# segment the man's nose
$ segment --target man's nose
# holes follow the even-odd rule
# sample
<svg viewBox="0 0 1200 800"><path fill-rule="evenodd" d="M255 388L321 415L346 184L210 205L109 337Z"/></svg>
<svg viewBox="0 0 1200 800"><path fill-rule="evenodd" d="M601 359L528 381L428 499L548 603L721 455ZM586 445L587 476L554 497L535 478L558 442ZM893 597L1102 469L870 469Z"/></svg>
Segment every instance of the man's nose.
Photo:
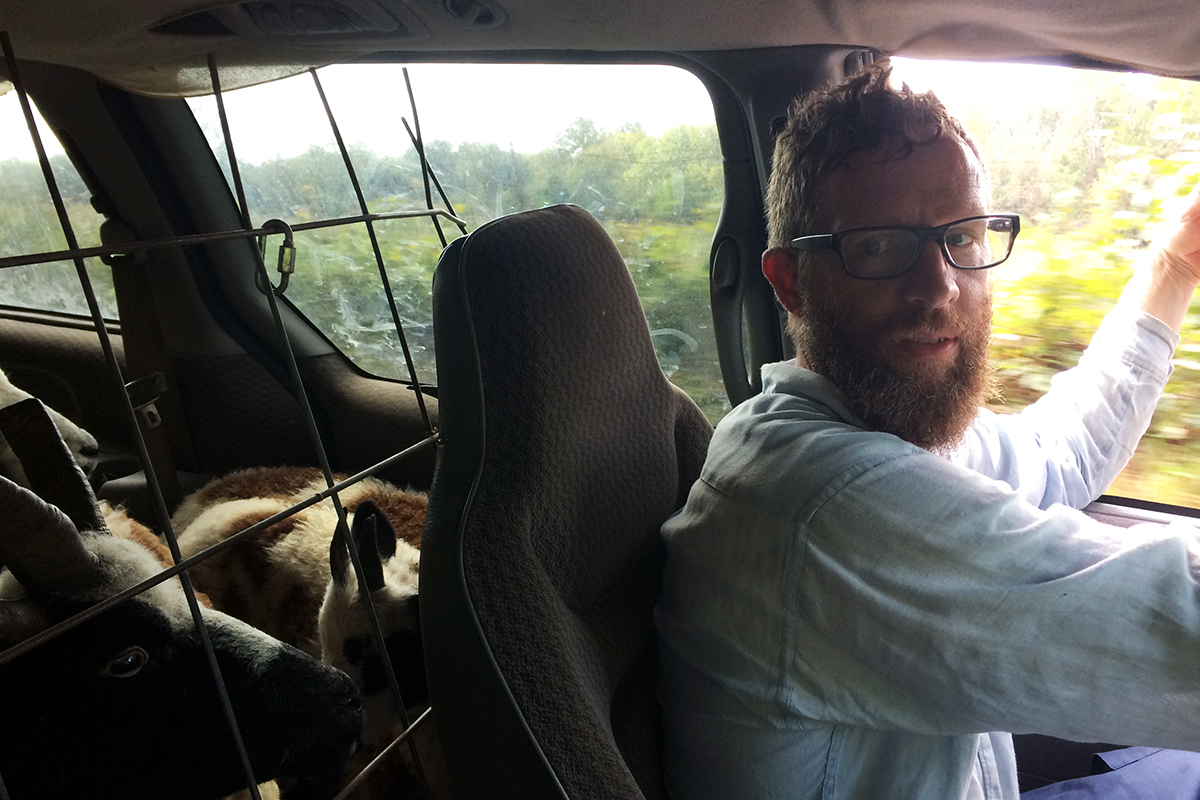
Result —
<svg viewBox="0 0 1200 800"><path fill-rule="evenodd" d="M931 308L944 307L954 302L959 297L958 272L946 259L938 242L931 238L924 243L916 264L906 277L905 291L907 301Z"/></svg>

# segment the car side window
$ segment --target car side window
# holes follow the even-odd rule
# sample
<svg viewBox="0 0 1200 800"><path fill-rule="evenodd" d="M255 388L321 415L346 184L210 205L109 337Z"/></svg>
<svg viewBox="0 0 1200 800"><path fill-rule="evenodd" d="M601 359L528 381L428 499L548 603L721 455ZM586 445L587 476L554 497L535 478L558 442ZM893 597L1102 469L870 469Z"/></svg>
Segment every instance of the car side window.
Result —
<svg viewBox="0 0 1200 800"><path fill-rule="evenodd" d="M1190 191L1200 173L1200 86L1193 82L1138 74L1028 65L945 64L897 59L896 76L920 90L932 89L976 137L991 174L994 210L1021 214L1021 231L1009 262L992 270L995 290L992 358L1002 384L1002 395L991 404L1000 413L1019 411L1044 393L1055 373L1075 365L1105 313L1112 307L1137 263L1146 256L1155 231L1173 217L1172 207ZM1200 461L1200 417L1195 410L1200 393L1200 307L1194 302L1183 328L1172 375L1151 424L1134 457L1110 489L1111 494L1193 507L1200 506L1196 475ZM992 86L1020 87L998 101Z"/></svg>
<svg viewBox="0 0 1200 800"><path fill-rule="evenodd" d="M711 320L707 268L712 236L724 196L721 158L710 99L699 80L684 70L667 66L414 64L407 67L419 117L414 121L401 65L344 65L317 72L372 213L425 208L427 188L412 139L418 120L427 161L437 182L427 187L435 205L444 206L441 192L468 232L496 216L556 203L580 204L600 220L626 260L643 305L664 374L691 395L714 423L730 409L721 381ZM224 94L227 113L253 222L277 217L289 223L359 214L358 204L311 76L302 76ZM287 296L304 315L362 369L386 377L408 377L365 226L350 225L297 233L297 266ZM376 223L382 253L420 381L434 383L430 281L444 241L463 235L458 227L442 218L440 234L426 217ZM188 101L227 170L215 99L209 96ZM468 103L457 87L473 86Z"/></svg>
<svg viewBox="0 0 1200 800"><path fill-rule="evenodd" d="M67 243L33 146L16 91L0 96L0 258L65 250ZM81 315L90 314L73 261L51 262L0 269L0 305ZM34 108L42 138L73 229L81 248L100 245L99 228L104 218L90 206L90 195L80 176ZM110 270L97 259L87 259L85 263L103 316L115 320L118 315Z"/></svg>

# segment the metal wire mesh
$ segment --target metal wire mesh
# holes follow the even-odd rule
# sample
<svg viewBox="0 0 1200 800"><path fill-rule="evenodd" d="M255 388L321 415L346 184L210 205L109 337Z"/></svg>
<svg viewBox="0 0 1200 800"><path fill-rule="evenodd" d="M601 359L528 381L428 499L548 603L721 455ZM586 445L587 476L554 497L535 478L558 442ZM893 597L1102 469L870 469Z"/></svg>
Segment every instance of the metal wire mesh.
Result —
<svg viewBox="0 0 1200 800"><path fill-rule="evenodd" d="M381 214L372 213L360 187L354 167L315 70L311 72L358 200L360 215L308 222L289 226L275 219L253 226L235 154L233 135L226 115L216 58L209 56L209 68L243 229L132 242L118 246L79 248L43 146L20 74L20 67L6 33L0 31L0 44L11 80L14 84L67 244L67 250L29 254L0 259L0 269L38 263L73 260L111 379L119 388L122 418L144 469L158 527L175 561L175 566L106 599L0 653L0 665L12 661L160 583L178 576L183 585L196 633L199 638L252 798L262 800L237 720L201 616L200 607L187 570L251 538L271 525L327 499L331 501L338 518L337 533L347 546L376 647L382 657L393 702L406 728L360 775L349 782L336 797L341 800L355 790L371 769L404 744L408 745L420 781L425 782L420 757L410 734L431 716L428 709L410 724L396 673L389 660L383 631L369 591L360 554L348 530L346 512L339 499L339 492L431 446L438 436L426 407L374 227L375 221L428 216L445 244L438 218L446 219L466 232L464 223L447 210L433 207L431 182L450 206L425 160L418 122L415 134L404 121L421 160L428 208ZM283 232L289 246L292 230L363 224L370 238L381 283L404 356L408 375L428 437L342 481L335 479L284 322L278 297L286 290L288 275L284 274L279 286L272 286L261 248L253 248L257 281L268 303L279 345L327 488L187 559L183 557L157 475L88 274L84 266L84 258L132 254L158 248L187 246L240 239L257 239ZM408 93L416 121L415 100L405 71ZM0 775L0 800L7 800L8 792Z"/></svg>

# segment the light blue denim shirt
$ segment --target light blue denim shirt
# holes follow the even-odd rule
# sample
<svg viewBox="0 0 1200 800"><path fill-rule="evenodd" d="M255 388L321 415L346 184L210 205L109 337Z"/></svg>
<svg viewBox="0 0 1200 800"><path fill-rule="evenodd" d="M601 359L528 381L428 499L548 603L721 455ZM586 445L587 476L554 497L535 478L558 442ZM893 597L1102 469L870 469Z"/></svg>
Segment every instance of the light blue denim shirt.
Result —
<svg viewBox="0 0 1200 800"><path fill-rule="evenodd" d="M716 429L705 466L684 508L663 527L668 554L663 595L657 610L668 781L674 800L765 798L844 800L946 800L1017 797L1015 759L1009 732L1037 732L1068 738L1200 750L1200 539L1190 525L1107 527L1074 510L1100 495L1130 457L1166 381L1177 336L1166 325L1138 311L1117 308L1102 325L1079 366L1056 377L1047 396L1017 416L983 412L951 460L932 455L891 435L865 430L827 379L787 362L764 367L764 392L735 409Z"/></svg>

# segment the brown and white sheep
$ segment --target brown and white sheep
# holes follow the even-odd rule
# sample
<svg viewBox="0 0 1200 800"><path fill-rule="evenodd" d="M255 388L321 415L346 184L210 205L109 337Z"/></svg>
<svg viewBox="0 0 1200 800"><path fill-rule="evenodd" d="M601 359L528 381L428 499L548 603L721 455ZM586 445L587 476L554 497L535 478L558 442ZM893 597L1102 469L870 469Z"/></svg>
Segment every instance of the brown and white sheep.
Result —
<svg viewBox="0 0 1200 800"><path fill-rule="evenodd" d="M207 593L216 607L319 658L323 654L318 619L331 583L329 552L338 520L331 500L325 499L269 526L189 570L195 585ZM324 490L326 482L315 468L270 467L247 469L216 479L183 500L171 519L185 559ZM360 503L368 499L383 513L394 529L395 555L387 560L388 585L396 588L393 606L400 605L401 598L416 594L420 539L427 500L424 495L401 490L384 481L368 477L338 493L350 524ZM415 604L405 619L394 622L417 629Z"/></svg>
<svg viewBox="0 0 1200 800"><path fill-rule="evenodd" d="M189 571L196 586L209 594L215 606L311 653L348 673L359 688L365 705L364 750L355 757L355 765L363 765L402 729L401 718L344 543L334 537L338 517L328 498L267 527ZM338 492L367 578L367 587L405 703L415 714L427 699L417 600L420 539L426 503L424 494L401 490L381 480L368 478ZM244 470L217 479L184 499L172 518L184 557L189 557L326 489L321 472L312 468L273 467ZM370 785L387 787L388 796L396 796L396 786L407 784L411 794L418 793L403 751L394 758L384 777L376 777ZM431 738L418 733L423 753L436 750ZM382 796L381 791L366 786L355 797Z"/></svg>
<svg viewBox="0 0 1200 800"><path fill-rule="evenodd" d="M384 637L385 649L405 698L410 723L427 705L428 694L421 634L415 626L419 616L416 576L411 554L398 540L386 515L368 499L357 505L349 535L359 554L368 593ZM364 748L353 758L346 775L355 776L380 755L405 728L388 687L386 668L370 625L347 549L339 537L335 537L330 549L331 578L319 618L323 660L348 672L362 691L368 723L364 725ZM418 779L408 746L392 747L374 766L347 800L370 800L399 797L436 799L449 797L449 779L434 728L432 717L412 732L412 740L420 760L425 785Z"/></svg>

